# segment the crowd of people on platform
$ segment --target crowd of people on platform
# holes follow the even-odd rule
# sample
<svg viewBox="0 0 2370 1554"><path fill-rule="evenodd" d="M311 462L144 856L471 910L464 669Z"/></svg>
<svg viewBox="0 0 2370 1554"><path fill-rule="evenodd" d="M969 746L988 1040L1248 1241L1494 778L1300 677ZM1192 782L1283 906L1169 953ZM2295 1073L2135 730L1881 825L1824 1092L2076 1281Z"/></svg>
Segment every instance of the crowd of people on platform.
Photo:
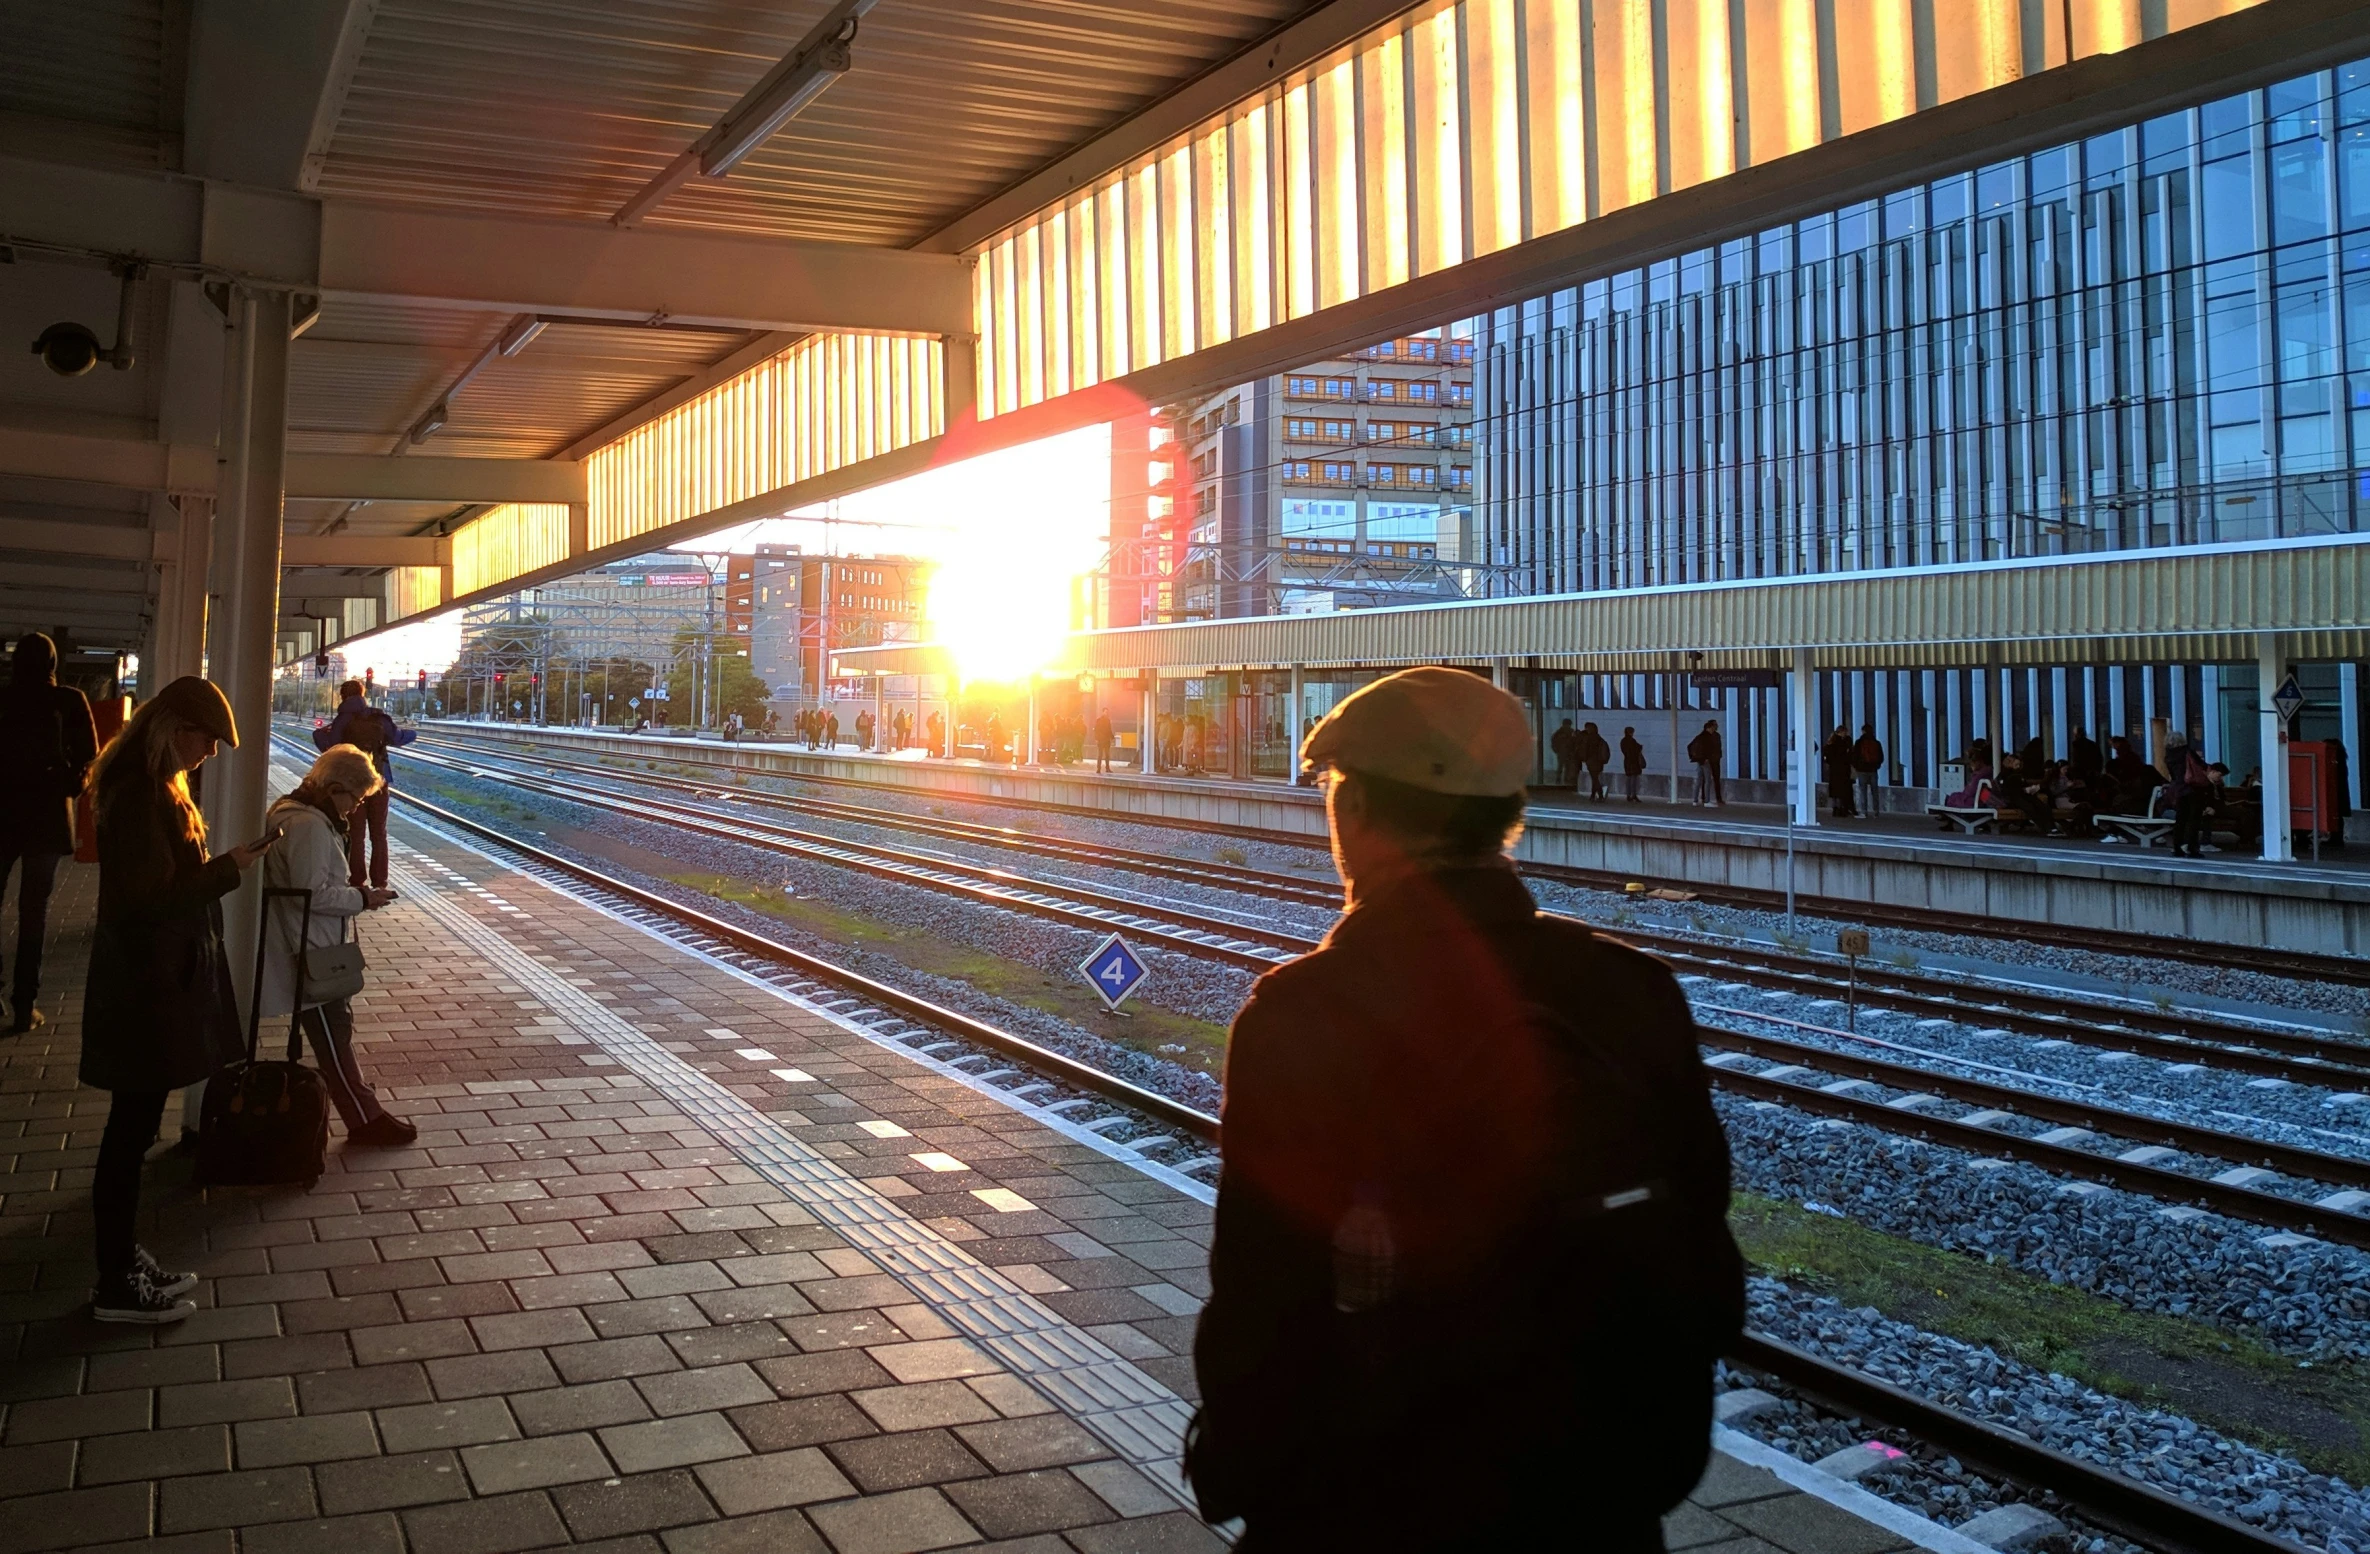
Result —
<svg viewBox="0 0 2370 1554"><path fill-rule="evenodd" d="M1988 740L1973 740L1965 760L1966 784L1944 802L1947 806L1976 805L2019 815L2038 834L2093 839L2113 846L2129 839L2098 823L2101 816L2171 820L2169 842L2176 853L2192 857L2220 851L2212 837L2227 832L2242 848L2260 845L2263 819L2259 773L2251 771L2233 783L2227 763L2206 760L2202 739L2176 732L2165 744L2161 767L2124 735L2109 736L2104 749L2083 730L2075 730L2064 759L2050 759L2039 737L1995 759ZM2341 834L2350 785L2343 743L2330 739L2334 788L2340 800L2331 830Z"/></svg>

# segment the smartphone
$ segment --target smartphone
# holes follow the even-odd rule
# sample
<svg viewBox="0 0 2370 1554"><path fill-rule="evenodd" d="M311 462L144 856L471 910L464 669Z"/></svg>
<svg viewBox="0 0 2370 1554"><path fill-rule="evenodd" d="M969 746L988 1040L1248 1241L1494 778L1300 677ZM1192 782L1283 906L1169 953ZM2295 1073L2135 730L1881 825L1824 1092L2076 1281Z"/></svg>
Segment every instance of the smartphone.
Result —
<svg viewBox="0 0 2370 1554"><path fill-rule="evenodd" d="M242 850L251 852L263 850L274 844L284 836L284 827L271 831L255 841L245 845Z"/></svg>

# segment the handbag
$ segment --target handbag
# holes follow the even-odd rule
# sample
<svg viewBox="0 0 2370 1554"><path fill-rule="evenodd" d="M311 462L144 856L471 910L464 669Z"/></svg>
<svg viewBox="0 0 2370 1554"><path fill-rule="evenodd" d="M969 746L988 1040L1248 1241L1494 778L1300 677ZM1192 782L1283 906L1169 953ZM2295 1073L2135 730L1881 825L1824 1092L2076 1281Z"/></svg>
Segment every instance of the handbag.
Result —
<svg viewBox="0 0 2370 1554"><path fill-rule="evenodd" d="M308 943L312 891L272 891L266 895L289 894L303 896L304 914L298 937L296 1006L302 1009L358 996L365 986L366 962L358 939L346 939L346 925L342 924L340 942L322 947Z"/></svg>
<svg viewBox="0 0 2370 1554"><path fill-rule="evenodd" d="M255 990L250 999L246 1055L206 1084L195 1174L201 1183L248 1185L312 1184L324 1169L330 1107L322 1076L301 1062L302 1011L292 1016L286 1061L259 1059L259 1038L262 971L270 934L259 933ZM309 919L309 891L269 888L264 892L266 911L273 896L304 896Z"/></svg>

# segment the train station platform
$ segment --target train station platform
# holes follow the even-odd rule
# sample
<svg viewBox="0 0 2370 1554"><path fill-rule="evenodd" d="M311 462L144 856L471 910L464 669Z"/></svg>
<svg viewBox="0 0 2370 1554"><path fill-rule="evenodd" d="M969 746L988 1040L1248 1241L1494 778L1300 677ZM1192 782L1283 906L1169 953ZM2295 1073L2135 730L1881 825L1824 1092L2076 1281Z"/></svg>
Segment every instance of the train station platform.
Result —
<svg viewBox="0 0 2370 1554"><path fill-rule="evenodd" d="M1210 1229L1209 1191L717 960L535 881L397 809L394 905L363 922L372 985L357 1003L359 1060L389 1106L420 1126L412 1147L350 1150L334 1132L327 1171L310 1189L195 1189L187 1157L160 1143L149 1163L141 1236L168 1264L201 1270L195 1316L160 1331L91 1324L87 1184L107 1097L76 1086L77 1033L97 870L69 863L53 911L47 1026L0 1048L0 1554L144 1544L174 1554L493 1554L574 1544L622 1554L888 1554L976 1545L1044 1554L1169 1554L1224 1545L1187 1508L1174 1463L1194 1392L1189 1354ZM1745 1554L1865 1554L1914 1547L1969 1554L1973 1544L1725 1432L1726 1449L1668 1527L1673 1547Z"/></svg>
<svg viewBox="0 0 2370 1554"><path fill-rule="evenodd" d="M1576 800L1568 790L1538 790L1517 853L1523 861L1597 877L1773 896L1786 891L1790 843L1794 889L1804 901L2005 922L2316 955L2370 956L2370 850L2329 852L2319 861L2271 864L2242 851L2186 860L2165 849L2051 838L1945 833L1929 818L1891 815L1790 828L1776 806L1701 807ZM1211 828L1235 828L1322 843L1326 823L1318 794L1279 782L1092 772L1091 765L1024 769L980 762L748 742L512 725L449 724L456 734L485 734L607 757L650 759L669 749L684 759L737 762L751 770L865 783L893 790L1019 801Z"/></svg>

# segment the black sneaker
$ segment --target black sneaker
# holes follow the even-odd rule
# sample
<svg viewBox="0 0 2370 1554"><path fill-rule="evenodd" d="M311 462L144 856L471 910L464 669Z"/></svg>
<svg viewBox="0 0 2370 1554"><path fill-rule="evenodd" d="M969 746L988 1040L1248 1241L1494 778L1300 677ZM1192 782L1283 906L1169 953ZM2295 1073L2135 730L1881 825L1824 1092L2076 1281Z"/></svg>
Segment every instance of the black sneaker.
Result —
<svg viewBox="0 0 2370 1554"><path fill-rule="evenodd" d="M134 1268L154 1286L158 1293L166 1297L178 1297L195 1288L200 1278L195 1272L175 1272L166 1270L145 1247L135 1245Z"/></svg>
<svg viewBox="0 0 2370 1554"><path fill-rule="evenodd" d="M389 1114L382 1115L348 1134L348 1143L355 1146L389 1148L406 1146L417 1138L417 1128L405 1120Z"/></svg>
<svg viewBox="0 0 2370 1554"><path fill-rule="evenodd" d="M117 1323L159 1325L182 1321L197 1309L193 1302L166 1295L136 1267L112 1280L103 1280L93 1294L91 1314L95 1321Z"/></svg>

